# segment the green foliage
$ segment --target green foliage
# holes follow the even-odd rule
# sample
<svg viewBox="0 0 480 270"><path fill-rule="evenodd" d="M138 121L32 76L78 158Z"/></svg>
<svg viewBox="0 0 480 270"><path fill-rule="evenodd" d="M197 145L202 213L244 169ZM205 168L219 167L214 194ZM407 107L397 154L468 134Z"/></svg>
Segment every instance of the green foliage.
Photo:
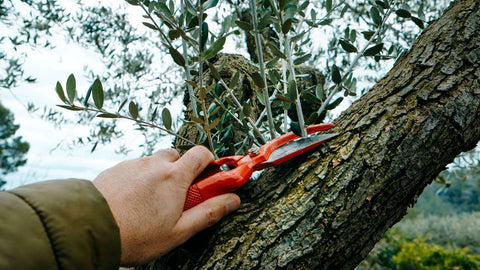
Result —
<svg viewBox="0 0 480 270"><path fill-rule="evenodd" d="M64 8L59 5L56 1L39 1L27 0L5 1L0 1L0 24L3 29L9 29L0 35L0 67L0 88L11 88L16 86L20 82L34 83L37 80L31 75L24 74L23 65L27 55L21 51L25 48L31 47L46 48L51 48L53 45L50 40L51 30L56 24L65 20L67 15ZM26 12L20 8L15 7L28 7L30 12Z"/></svg>
<svg viewBox="0 0 480 270"><path fill-rule="evenodd" d="M443 260L431 269L455 269L456 268L448 266L458 262L460 269L478 269L479 257L471 255L467 250L476 255L480 255L480 222L479 185L480 181L479 152L474 150L457 157L451 169L442 172L435 182L426 188L417 201L415 208L409 209L407 217L395 225L387 232L385 236L375 247L358 269L399 269L399 262L406 266L409 262L417 265L407 269L430 269L424 264L434 257ZM472 260L478 264L468 265ZM398 254L397 258L394 262L394 256ZM399 253L402 247L404 252ZM468 263L462 265L463 261Z"/></svg>
<svg viewBox="0 0 480 270"><path fill-rule="evenodd" d="M139 126L138 130L144 134L146 149L152 149L158 139L158 132L144 127L161 126L152 120L158 109L183 93L183 82L200 79L199 88L188 86L193 116L200 117L196 104L202 88L203 67L211 67L210 63L218 53L222 52L228 40L241 44L238 34L259 36L266 62L264 73L260 72L263 81L267 81L268 97L259 97L265 106L275 100L283 110L294 106L298 117L290 120L287 114L269 115L268 120L273 122L277 132L285 132L289 121L297 121L302 131L304 114L312 104L302 106L301 96L313 96L304 93L307 89L296 89L300 84L289 83L307 74L295 74L293 67L301 65L312 65L326 75L326 84L315 86L315 106L321 106L316 115L309 113L305 122L310 124L323 121L329 111L336 107L341 95L348 96L357 96L357 80L364 85L369 78L360 73L354 74L356 66L363 66L362 70L386 70L382 61L396 58L412 41L419 29L439 14L446 1L432 3L416 0L402 3L394 1L371 1L365 4L354 4L343 1L256 1L252 3L257 9L258 20L256 24L242 17L242 12L248 8L247 3L228 1L155 1L129 0L125 2L144 11L144 29L134 28L123 11L97 5L90 6L81 2L77 3L73 12L67 12L57 1L19 0L10 3L25 2L32 8L32 17L24 20L13 4L2 1L0 7L0 18L5 22L26 22L18 25L19 34L0 41L17 47L16 43L50 45L49 30L54 26L61 28L70 40L95 51L103 58L107 72L99 74L89 71L90 82L98 79L103 87L103 98L98 96L98 91L88 90L85 96L80 95L75 82L68 80L65 90L56 88L62 102L69 101L62 108L80 111L77 123L91 126L91 135L75 141L96 145L122 137L123 132L116 127L116 122L126 102L134 102L138 113L134 118ZM220 109L217 113L224 120L230 117L240 123L248 137L261 141L269 138L266 121L255 119L250 115L243 119L243 104L252 104L251 100L239 101L220 106L219 100L202 106L202 112L214 104ZM215 152L223 147L227 125L215 125L208 137L212 137L211 146ZM89 103L91 95L99 116L115 119L92 124ZM60 125L66 120L57 111L47 110L44 117ZM220 76L214 76L217 82L229 92L235 92L235 84L231 79L229 88ZM196 125L201 132L208 132L211 128L208 116L201 125ZM14 78L19 78L13 70L6 78L12 81L4 84L10 86L15 84ZM321 36L325 42L314 41L314 36ZM172 130L174 134L177 119L172 119ZM209 91L206 96L208 100L215 99ZM16 65L21 73L21 57ZM71 105L81 100L83 105ZM319 48L320 43L329 45ZM296 87L288 89L287 84ZM394 18L387 21L390 14ZM374 77L384 76L380 73Z"/></svg>
<svg viewBox="0 0 480 270"><path fill-rule="evenodd" d="M437 244L431 241L431 234L426 238L422 235L411 238L405 232L395 229L387 232L384 238L379 242L368 256L356 269L361 270L373 269L377 270L400 269L468 269L478 269L480 266L480 256L471 252L469 248L462 248L458 247L453 244Z"/></svg>
<svg viewBox="0 0 480 270"><path fill-rule="evenodd" d="M420 269L430 270L439 269L478 269L480 266L480 256L471 254L467 249L455 248L449 250L434 244L429 244L422 238L417 238L410 242L402 241L400 245L400 250L397 254L393 256L393 260L399 270Z"/></svg>
<svg viewBox="0 0 480 270"><path fill-rule="evenodd" d="M21 166L25 164L27 160L25 156L29 149L29 144L23 140L21 136L14 136L20 125L14 123L14 117L12 113L0 103L0 177L5 175L9 173L14 172ZM0 178L0 188L6 183Z"/></svg>
<svg viewBox="0 0 480 270"><path fill-rule="evenodd" d="M401 250L401 243L406 241L404 236L400 234L396 234L389 231L385 235L383 239L379 242L376 245L365 260L357 266L356 270L385 270L396 269L396 264L392 258Z"/></svg>
<svg viewBox="0 0 480 270"><path fill-rule="evenodd" d="M375 247L358 269L399 269L399 264L408 265L405 261L415 263L415 267L408 269L430 269L424 264L434 257L442 260L433 269L455 269L448 265L458 262L460 269L478 269L479 256L471 256L467 249L476 255L480 255L480 215L479 192L480 174L478 152L474 151L462 155L456 159L452 169L442 172L436 182L427 187L419 198L414 208L409 209L407 217L394 226ZM472 266L468 264L473 260L477 265ZM397 262L393 259L398 253ZM404 247L403 253L399 253L402 247ZM415 253L419 256L412 257Z"/></svg>
<svg viewBox="0 0 480 270"><path fill-rule="evenodd" d="M410 209L407 218L413 218L418 216L441 215L450 215L458 213L480 211L480 192L479 188L480 182L480 168L478 165L479 159L475 156L469 158L464 155L457 158L453 169L443 171L436 180L436 181L426 188L422 194L418 199L414 208ZM471 161L470 165L463 167L459 167L460 164L466 165ZM479 154L472 151L472 155Z"/></svg>
<svg viewBox="0 0 480 270"><path fill-rule="evenodd" d="M393 230L402 234L411 239L419 237L423 235L428 236L429 243L432 243L446 247L450 246L454 246L462 248L468 248L474 253L480 255L480 215L479 211L474 213L465 213L446 216L429 216L403 220L394 226Z"/></svg>

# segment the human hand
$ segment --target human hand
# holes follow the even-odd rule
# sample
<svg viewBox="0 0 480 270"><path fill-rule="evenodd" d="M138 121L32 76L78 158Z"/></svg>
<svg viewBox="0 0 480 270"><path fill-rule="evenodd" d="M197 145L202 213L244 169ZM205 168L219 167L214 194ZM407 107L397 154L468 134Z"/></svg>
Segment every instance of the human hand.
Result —
<svg viewBox="0 0 480 270"><path fill-rule="evenodd" d="M213 159L213 155L204 147L196 146L189 150L181 158L175 149L164 149L150 156L134 160L122 162L98 175L93 183L105 198L120 229L121 247L122 252L121 259L122 265L134 265L148 262L166 253L184 242L198 232L216 223L224 216L238 208L240 204L240 198L234 194L225 194L209 199L183 213L183 207L187 191L193 181Z"/></svg>

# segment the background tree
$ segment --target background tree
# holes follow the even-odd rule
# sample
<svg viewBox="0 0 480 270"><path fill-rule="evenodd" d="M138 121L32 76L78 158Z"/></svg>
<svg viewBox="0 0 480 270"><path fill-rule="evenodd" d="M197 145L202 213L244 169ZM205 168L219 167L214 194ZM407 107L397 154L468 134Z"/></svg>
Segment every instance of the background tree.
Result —
<svg viewBox="0 0 480 270"><path fill-rule="evenodd" d="M21 136L14 136L20 125L14 123L14 117L12 113L0 103L0 175L3 176L9 173L14 172L21 166L25 164L27 160L26 161L25 154L28 152L29 146L28 142L23 141ZM7 182L0 178L0 188Z"/></svg>
<svg viewBox="0 0 480 270"><path fill-rule="evenodd" d="M47 50L54 49L64 40L74 46L79 46L96 53L103 64L103 70L94 72L89 66L84 67L86 77L93 81L98 78L109 85L105 90L105 97L118 106L126 98L133 98L143 104L162 105L169 104L174 96L178 95L180 88L176 82L169 79L178 77L174 74L180 69L159 65L152 65L153 61L160 62L166 50L159 46L158 39L152 38L153 34L145 29L139 29L130 22L123 6L103 6L80 2L23 0L0 1L0 27L2 34L0 41L0 88L13 92L15 86L36 81L34 75L25 73L23 65L32 50ZM62 111L47 107L39 108L33 101L25 105L30 111L60 127L68 123L90 127L90 136L70 138L67 146L76 145L89 145L94 151L98 144L106 144L123 137L125 131L114 121L91 121L94 117L88 114L78 114L79 118L66 117ZM157 131L138 127L137 130L146 138L141 146L146 154L151 153L154 145L160 138ZM120 147L119 151L125 152L129 149Z"/></svg>

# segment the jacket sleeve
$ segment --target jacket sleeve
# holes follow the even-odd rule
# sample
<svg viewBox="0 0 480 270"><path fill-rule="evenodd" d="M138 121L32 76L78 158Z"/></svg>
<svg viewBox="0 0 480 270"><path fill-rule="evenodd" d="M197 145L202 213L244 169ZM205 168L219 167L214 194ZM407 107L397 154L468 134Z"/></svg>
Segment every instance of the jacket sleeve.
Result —
<svg viewBox="0 0 480 270"><path fill-rule="evenodd" d="M24 186L8 191L0 192L0 269L118 269L120 261L120 242L119 229L109 208L104 198L89 180L57 180L42 182Z"/></svg>

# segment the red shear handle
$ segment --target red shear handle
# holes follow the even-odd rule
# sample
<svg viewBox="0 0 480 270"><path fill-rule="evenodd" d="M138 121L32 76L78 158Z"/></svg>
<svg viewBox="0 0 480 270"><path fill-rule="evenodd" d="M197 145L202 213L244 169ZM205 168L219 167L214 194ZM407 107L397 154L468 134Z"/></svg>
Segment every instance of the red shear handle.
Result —
<svg viewBox="0 0 480 270"><path fill-rule="evenodd" d="M184 211L193 207L199 204L204 201L204 200L197 186L198 185L194 185L190 186L187 192L186 198L183 209Z"/></svg>
<svg viewBox="0 0 480 270"><path fill-rule="evenodd" d="M268 142L259 149L259 154L255 156L250 155L242 156L233 156L221 158L211 163L217 167L207 168L203 174L198 177L192 186L188 189L184 206L184 211L210 198L223 194L233 192L244 184L252 175L254 167L268 159L271 153L280 146L293 140L299 137L291 131ZM310 134L333 127L333 124L318 124L307 127L307 133ZM220 172L217 168L224 164L230 165L237 168L231 170ZM276 163L277 164L317 146L313 145L303 151L297 151L297 152ZM255 169L265 168L260 166Z"/></svg>
<svg viewBox="0 0 480 270"><path fill-rule="evenodd" d="M187 192L186 198L183 210L187 210L208 199L223 194L232 192L240 187L251 177L253 170L250 164L243 164L229 171L215 173L202 180L201 180L190 186Z"/></svg>

